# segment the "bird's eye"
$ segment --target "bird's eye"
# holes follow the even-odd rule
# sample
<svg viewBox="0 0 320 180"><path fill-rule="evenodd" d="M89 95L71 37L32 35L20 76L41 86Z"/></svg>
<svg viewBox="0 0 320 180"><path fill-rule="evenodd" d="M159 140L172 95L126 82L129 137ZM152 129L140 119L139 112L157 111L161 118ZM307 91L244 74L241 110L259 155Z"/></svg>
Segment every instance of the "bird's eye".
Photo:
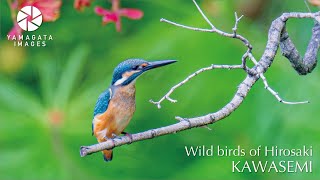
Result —
<svg viewBox="0 0 320 180"><path fill-rule="evenodd" d="M141 64L138 68L140 70L144 69L148 64L146 63Z"/></svg>
<svg viewBox="0 0 320 180"><path fill-rule="evenodd" d="M134 70L138 70L139 68L138 64L136 67L135 65L132 69Z"/></svg>
<svg viewBox="0 0 320 180"><path fill-rule="evenodd" d="M133 67L132 70L141 70L147 65L143 64L142 65L138 65Z"/></svg>

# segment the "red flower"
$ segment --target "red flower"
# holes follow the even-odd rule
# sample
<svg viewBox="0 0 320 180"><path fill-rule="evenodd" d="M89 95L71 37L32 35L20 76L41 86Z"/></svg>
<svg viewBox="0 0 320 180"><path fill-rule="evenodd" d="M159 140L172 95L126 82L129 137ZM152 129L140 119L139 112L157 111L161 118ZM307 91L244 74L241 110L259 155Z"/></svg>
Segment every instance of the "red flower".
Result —
<svg viewBox="0 0 320 180"><path fill-rule="evenodd" d="M18 1L17 0L13 0L15 1L11 2L11 4L9 4L10 8L13 9L17 9L18 5Z"/></svg>
<svg viewBox="0 0 320 180"><path fill-rule="evenodd" d="M8 34L12 37L12 36L16 35L17 36L22 34L22 30L17 23L15 19L15 15L17 12L19 10L25 6L34 6L38 8L41 12L43 17L43 21L46 22L50 21L54 21L59 17L60 9L62 3L61 0L15 0L9 4L10 9L12 14L14 14L13 18L14 20L14 25L13 27Z"/></svg>
<svg viewBox="0 0 320 180"><path fill-rule="evenodd" d="M17 37L20 35L22 35L22 30L16 22L15 22L13 27L8 34L8 35L10 38L11 41L14 36Z"/></svg>
<svg viewBox="0 0 320 180"><path fill-rule="evenodd" d="M91 3L91 0L75 0L74 3L74 8L78 10L78 11L82 11L84 7L89 7Z"/></svg>
<svg viewBox="0 0 320 180"><path fill-rule="evenodd" d="M104 25L111 22L114 22L116 26L116 29L118 32L121 31L121 21L120 17L122 16L127 17L127 18L136 20L137 19L141 19L143 15L143 13L141 10L129 8L124 8L120 9L119 6L119 0L113 0L112 3L112 10L107 10L101 7L97 6L95 9L95 13L101 16L102 16L102 21Z"/></svg>
<svg viewBox="0 0 320 180"><path fill-rule="evenodd" d="M46 22L54 21L59 17L60 9L62 3L61 0L23 0L20 5L19 7L21 8L25 6L34 6L38 8L41 12L43 17L43 21Z"/></svg>

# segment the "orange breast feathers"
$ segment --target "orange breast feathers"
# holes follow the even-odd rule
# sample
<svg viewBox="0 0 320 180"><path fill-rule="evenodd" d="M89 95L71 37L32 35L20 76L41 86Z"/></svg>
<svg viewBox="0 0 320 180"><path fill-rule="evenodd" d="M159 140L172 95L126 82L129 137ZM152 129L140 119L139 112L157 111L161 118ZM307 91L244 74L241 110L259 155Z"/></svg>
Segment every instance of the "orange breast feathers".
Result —
<svg viewBox="0 0 320 180"><path fill-rule="evenodd" d="M109 103L107 110L104 113L96 115L93 120L94 128L93 130L95 135L99 142L103 142L108 138L112 138L112 134L119 135L126 128L130 121L135 111L135 86L133 83L126 86L121 87L121 86L114 89L113 96Z"/></svg>

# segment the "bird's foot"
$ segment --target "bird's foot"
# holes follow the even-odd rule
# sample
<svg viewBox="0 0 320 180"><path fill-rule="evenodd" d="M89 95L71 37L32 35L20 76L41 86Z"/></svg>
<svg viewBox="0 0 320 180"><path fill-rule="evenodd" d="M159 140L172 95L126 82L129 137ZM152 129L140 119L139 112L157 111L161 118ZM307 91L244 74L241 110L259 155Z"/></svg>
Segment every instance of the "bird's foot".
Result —
<svg viewBox="0 0 320 180"><path fill-rule="evenodd" d="M106 136L105 136L102 138L106 141L110 139L111 138L109 138Z"/></svg>
<svg viewBox="0 0 320 180"><path fill-rule="evenodd" d="M115 147L115 143L114 138L109 138L106 136L104 136L104 140L106 141L111 140L113 144L113 147L111 148Z"/></svg>
<svg viewBox="0 0 320 180"><path fill-rule="evenodd" d="M132 134L125 132L120 133L128 137L129 137L130 141L129 144L131 144L133 140Z"/></svg>
<svg viewBox="0 0 320 180"><path fill-rule="evenodd" d="M121 138L121 136L116 135L118 134L112 133L112 137L113 139L117 138Z"/></svg>

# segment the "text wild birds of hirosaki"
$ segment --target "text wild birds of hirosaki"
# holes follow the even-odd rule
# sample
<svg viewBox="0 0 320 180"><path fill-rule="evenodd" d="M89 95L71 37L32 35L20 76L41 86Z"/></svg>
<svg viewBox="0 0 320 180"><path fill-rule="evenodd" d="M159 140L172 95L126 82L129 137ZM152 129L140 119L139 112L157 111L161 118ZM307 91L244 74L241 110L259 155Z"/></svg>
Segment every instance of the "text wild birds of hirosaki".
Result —
<svg viewBox="0 0 320 180"><path fill-rule="evenodd" d="M203 146L185 146L185 152L188 157L243 157L248 156L240 160L232 160L231 163L232 168L231 169L233 173L260 173L258 172L267 173L312 173L313 169L313 147L304 145L300 147L294 148L285 148L276 146L264 146L260 145L254 148L244 148L239 145L237 147L219 146ZM270 157L268 159L258 157Z"/></svg>

